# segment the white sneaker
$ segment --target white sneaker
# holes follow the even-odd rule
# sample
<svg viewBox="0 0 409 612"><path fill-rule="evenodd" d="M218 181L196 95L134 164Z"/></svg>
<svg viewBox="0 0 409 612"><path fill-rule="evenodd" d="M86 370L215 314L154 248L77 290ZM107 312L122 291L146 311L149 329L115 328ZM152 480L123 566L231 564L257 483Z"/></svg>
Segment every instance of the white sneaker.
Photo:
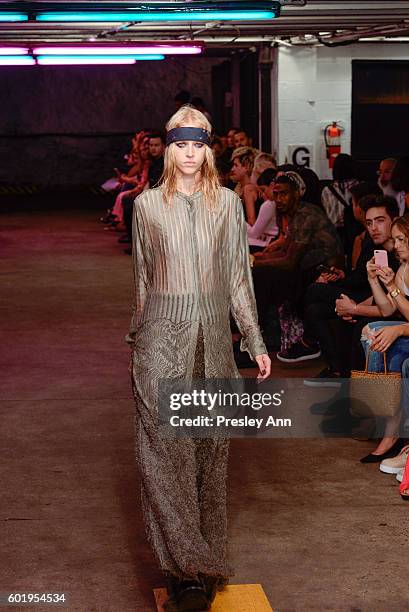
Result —
<svg viewBox="0 0 409 612"><path fill-rule="evenodd" d="M398 474L401 469L405 468L406 463L409 453L409 445L403 447L397 456L383 460L381 463L379 468L382 472L390 474Z"/></svg>
<svg viewBox="0 0 409 612"><path fill-rule="evenodd" d="M404 469L402 468L396 475L396 480L401 483L403 480Z"/></svg>

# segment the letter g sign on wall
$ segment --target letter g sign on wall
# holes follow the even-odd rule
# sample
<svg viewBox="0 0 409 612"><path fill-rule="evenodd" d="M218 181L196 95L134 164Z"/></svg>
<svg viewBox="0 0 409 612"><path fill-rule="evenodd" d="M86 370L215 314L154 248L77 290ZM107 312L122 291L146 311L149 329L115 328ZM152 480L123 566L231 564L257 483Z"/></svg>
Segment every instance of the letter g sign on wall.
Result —
<svg viewBox="0 0 409 612"><path fill-rule="evenodd" d="M287 154L288 162L300 167L306 167L310 168L312 164L313 150L313 145L289 145Z"/></svg>

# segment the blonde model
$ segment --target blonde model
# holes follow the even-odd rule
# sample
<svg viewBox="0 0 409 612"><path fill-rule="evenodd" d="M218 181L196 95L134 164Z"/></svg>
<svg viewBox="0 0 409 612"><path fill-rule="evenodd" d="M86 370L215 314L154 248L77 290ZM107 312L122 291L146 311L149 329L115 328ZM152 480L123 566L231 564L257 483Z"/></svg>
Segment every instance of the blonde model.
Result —
<svg viewBox="0 0 409 612"><path fill-rule="evenodd" d="M191 107L182 107L168 122L163 181L160 187L146 191L134 201L133 256L135 279L135 305L130 332L132 343L132 376L136 410L136 452L142 480L142 504L148 537L162 570L167 575L169 598L164 608L170 612L209 610L217 589L222 589L232 574L227 562L226 480L229 441L225 438L188 439L164 439L159 436L156 422L158 407L158 380L165 378L236 378L240 376L234 362L229 319L231 312L243 336L242 349L248 350L259 366L258 379L267 378L270 373L270 361L259 330L249 260L246 228L240 199L231 191L219 185L210 143L211 126L204 115Z"/></svg>

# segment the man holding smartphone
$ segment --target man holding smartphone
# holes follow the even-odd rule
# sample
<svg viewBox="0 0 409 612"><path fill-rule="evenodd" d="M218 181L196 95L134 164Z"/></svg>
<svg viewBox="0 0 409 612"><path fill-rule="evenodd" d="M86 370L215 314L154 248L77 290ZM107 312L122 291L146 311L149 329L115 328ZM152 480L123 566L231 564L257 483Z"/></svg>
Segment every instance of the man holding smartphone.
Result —
<svg viewBox="0 0 409 612"><path fill-rule="evenodd" d="M372 304L372 293L367 279L366 264L374 255L375 250L388 251L389 267L397 271L399 264L392 251L391 228L392 222L399 214L396 199L385 196L367 196L361 200L360 205L365 213L365 222L368 235L364 241L362 251L354 271L344 278L331 282L321 279L309 287L305 300L304 324L305 332L302 341L308 346L319 343L326 366L317 376L304 381L307 386L340 386L336 379L349 377L354 346L358 345L360 330L371 318L379 319L380 314L377 306ZM342 323L342 332L337 340L328 323L334 319L339 319ZM334 269L333 274L339 273Z"/></svg>
<svg viewBox="0 0 409 612"><path fill-rule="evenodd" d="M388 254L386 250L375 250L374 253L375 265L379 268L385 268L389 267L388 262Z"/></svg>

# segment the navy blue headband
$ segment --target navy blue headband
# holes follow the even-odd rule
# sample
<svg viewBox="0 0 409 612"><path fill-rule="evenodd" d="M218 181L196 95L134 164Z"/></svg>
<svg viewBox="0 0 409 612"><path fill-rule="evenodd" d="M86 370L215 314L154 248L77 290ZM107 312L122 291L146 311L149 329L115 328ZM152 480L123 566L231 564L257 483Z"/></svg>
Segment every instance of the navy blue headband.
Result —
<svg viewBox="0 0 409 612"><path fill-rule="evenodd" d="M209 146L211 145L211 141L210 134L206 130L202 128L190 127L178 127L168 131L166 137L166 146L167 146L174 142L183 141L190 141L201 142Z"/></svg>

